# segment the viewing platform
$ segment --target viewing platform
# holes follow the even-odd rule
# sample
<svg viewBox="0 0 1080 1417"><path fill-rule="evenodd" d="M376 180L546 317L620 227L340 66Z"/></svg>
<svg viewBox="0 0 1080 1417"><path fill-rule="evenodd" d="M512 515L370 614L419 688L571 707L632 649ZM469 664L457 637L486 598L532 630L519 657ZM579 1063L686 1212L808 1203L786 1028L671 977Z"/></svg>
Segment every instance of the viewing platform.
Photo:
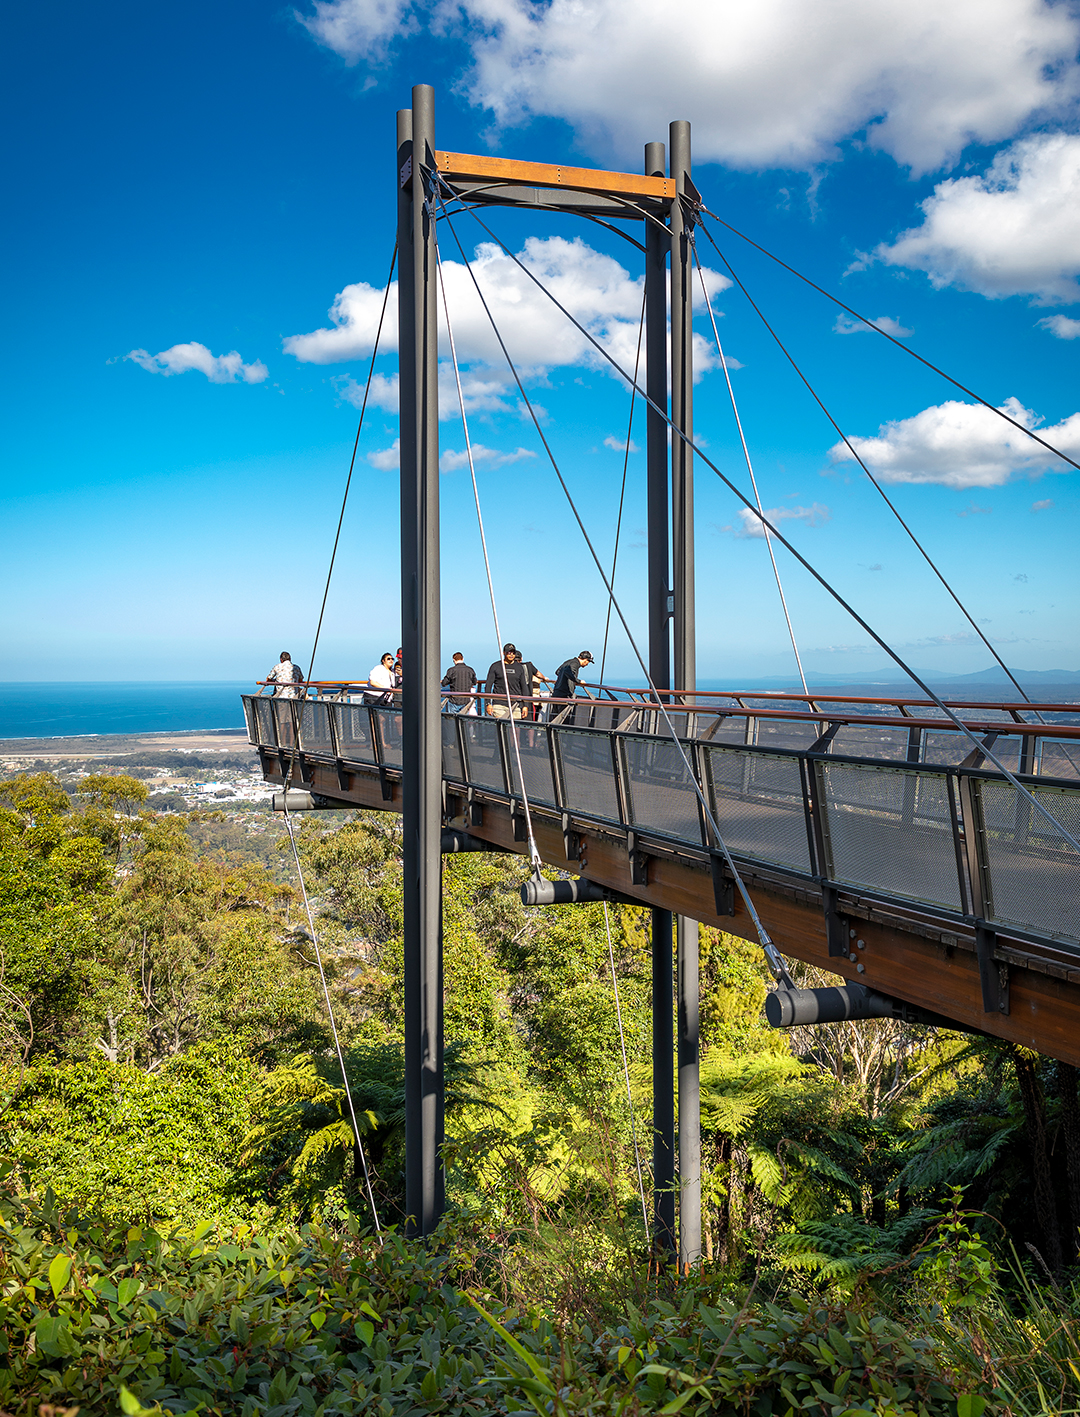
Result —
<svg viewBox="0 0 1080 1417"><path fill-rule="evenodd" d="M1074 1010L1080 1002L1080 874L1075 851L937 709L926 700L671 691L667 712L687 758L684 762L655 703L642 690L604 687L593 698L521 700L521 712L547 714L547 722L492 717L483 706L507 701L475 694L471 712L443 712L443 820L493 850L525 851L525 795L542 860L647 906L668 909L751 938L754 932L694 788L696 781L779 949L957 1021L1080 1063ZM364 685L322 683L298 688L310 697L243 696L248 729L266 780L314 794L321 805L401 810L401 708L363 703ZM950 705L1070 833L1080 832L1080 709L1074 704L967 703Z"/></svg>

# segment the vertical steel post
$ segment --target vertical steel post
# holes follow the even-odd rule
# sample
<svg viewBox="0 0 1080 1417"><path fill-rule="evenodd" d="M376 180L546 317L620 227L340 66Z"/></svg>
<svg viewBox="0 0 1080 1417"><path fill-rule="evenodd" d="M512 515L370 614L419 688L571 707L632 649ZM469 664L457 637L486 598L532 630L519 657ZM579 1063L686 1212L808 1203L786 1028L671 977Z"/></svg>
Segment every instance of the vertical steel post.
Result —
<svg viewBox="0 0 1080 1417"><path fill-rule="evenodd" d="M674 1033L673 1020L672 913L652 910L652 1014L654 1245L660 1254L675 1255L675 1105L673 1075ZM646 412L649 645L649 672L656 689L671 688L670 672L668 430L664 417L650 407ZM645 232L645 308L646 388L649 396L660 409L668 408L667 258L670 238L653 221L647 221ZM665 176L665 148L663 143L648 143L645 148L645 174Z"/></svg>
<svg viewBox="0 0 1080 1417"><path fill-rule="evenodd" d="M404 983L405 1001L406 1205L411 1232L425 1236L433 1230L444 1206L443 1144L443 1043L441 897L441 778L437 288L434 222L427 205L427 181L434 168L434 90L420 84L412 90L413 108L398 115L401 549L403 680Z"/></svg>
<svg viewBox="0 0 1080 1417"><path fill-rule="evenodd" d="M679 1263L684 1271L701 1257L699 1036L699 923L679 915L677 929L679 1227ZM693 264L689 226L682 203L691 174L690 123L680 120L670 124L670 174L677 188L671 216L671 415L675 428L693 437L693 365L692 358ZM674 620L674 671L676 688L696 688L695 574L692 452L674 430L671 441Z"/></svg>

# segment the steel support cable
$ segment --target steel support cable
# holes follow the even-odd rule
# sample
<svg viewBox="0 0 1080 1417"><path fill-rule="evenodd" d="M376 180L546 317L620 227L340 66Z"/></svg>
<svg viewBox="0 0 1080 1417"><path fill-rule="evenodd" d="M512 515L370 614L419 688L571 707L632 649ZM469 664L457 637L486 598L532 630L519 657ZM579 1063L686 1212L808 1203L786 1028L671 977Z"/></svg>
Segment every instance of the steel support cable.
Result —
<svg viewBox="0 0 1080 1417"><path fill-rule="evenodd" d="M1023 699L1028 703L1032 702L1029 697L962 602L855 448L848 437L823 402L792 355L734 270L727 258L713 242L714 248L733 279L807 390L866 476L877 491L949 595ZM1046 722L1033 704L1033 712L1040 723Z"/></svg>
<svg viewBox="0 0 1080 1417"><path fill-rule="evenodd" d="M382 1233L365 1153L361 1140L351 1089L348 1078L342 1049L311 906L287 802L287 778L283 797L285 821L295 863L324 997L326 1004L358 1153L360 1157L365 1187L376 1233L381 1241Z"/></svg>
<svg viewBox="0 0 1080 1417"><path fill-rule="evenodd" d="M638 386L638 391L645 400L665 421L669 427L761 522L827 592L969 740L973 745L1071 846L1080 854L1080 842L1063 827L1027 787L1023 785L994 752L915 672L832 585L756 507L685 432L677 427L666 411ZM514 254L498 236L470 209L472 217L628 383L631 377L603 346Z"/></svg>
<svg viewBox="0 0 1080 1417"><path fill-rule="evenodd" d="M1056 447L938 367L822 287L710 211L702 205L697 211L707 215L866 326L888 340L894 345L1013 426L1030 438L1079 471L1080 464ZM701 222L701 227L709 241L723 258L706 225Z"/></svg>
<svg viewBox="0 0 1080 1417"><path fill-rule="evenodd" d="M344 518L358 447L359 440L362 429L384 322L398 247L395 242L366 383L341 508L335 536L309 665L308 678L309 682L314 679L314 665Z"/></svg>
<svg viewBox="0 0 1080 1417"><path fill-rule="evenodd" d="M606 899L603 906L609 961L611 972L623 1069L630 1116L631 1132L639 1192L646 1235L650 1232L641 1161L637 1138L634 1107L630 1079L621 1004L613 951L608 904Z"/></svg>
<svg viewBox="0 0 1080 1417"><path fill-rule="evenodd" d="M636 387L632 387L625 450L615 535L611 575L611 584L613 588L615 582L629 461L631 437L635 409ZM606 617L600 669L600 683L603 684L604 678L612 609L611 600L609 600ZM634 378L636 386L640 364L640 357L645 318L645 296L643 291L642 310L635 359Z"/></svg>
<svg viewBox="0 0 1080 1417"><path fill-rule="evenodd" d="M746 465L758 510L786 623L804 694L809 697L808 687L769 531L764 525L762 502L731 380L718 331L715 314L712 308L692 231L690 237L691 250L709 315L736 425Z"/></svg>
<svg viewBox="0 0 1080 1417"><path fill-rule="evenodd" d="M590 537L557 461L545 435L476 277L452 221L447 221L449 227L538 436L543 446L632 649L646 680L654 701L686 770L687 776L752 921L770 970L777 982L787 987L794 987L785 963L767 932L734 861L708 801L696 778L686 753L657 689ZM629 383L635 382L623 374Z"/></svg>
<svg viewBox="0 0 1080 1417"><path fill-rule="evenodd" d="M479 494L456 348L445 286L440 252L436 241L436 261L465 441L493 620L499 660L503 660L502 647L503 643ZM525 814L530 860L535 877L539 878L542 864L534 836L531 812L521 759L518 732L518 721L514 716L515 707L510 694L508 678L504 670L503 677L514 756ZM432 228L437 227L433 206L430 210Z"/></svg>

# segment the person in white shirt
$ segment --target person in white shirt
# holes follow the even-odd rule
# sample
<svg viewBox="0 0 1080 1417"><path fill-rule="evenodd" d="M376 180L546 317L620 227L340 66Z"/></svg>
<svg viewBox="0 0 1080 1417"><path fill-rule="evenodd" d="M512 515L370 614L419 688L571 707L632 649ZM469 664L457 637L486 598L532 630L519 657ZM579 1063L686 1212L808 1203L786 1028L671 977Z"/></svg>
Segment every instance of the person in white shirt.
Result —
<svg viewBox="0 0 1080 1417"><path fill-rule="evenodd" d="M278 698L297 698L300 691L294 685L303 681L303 674L299 666L293 665L289 652L281 652L279 662L267 673L266 682L274 685L273 697Z"/></svg>
<svg viewBox="0 0 1080 1417"><path fill-rule="evenodd" d="M388 705L393 703L393 691L395 684L394 667L394 656L388 652L382 655L379 663L370 670L368 680L368 689L363 700L370 705Z"/></svg>

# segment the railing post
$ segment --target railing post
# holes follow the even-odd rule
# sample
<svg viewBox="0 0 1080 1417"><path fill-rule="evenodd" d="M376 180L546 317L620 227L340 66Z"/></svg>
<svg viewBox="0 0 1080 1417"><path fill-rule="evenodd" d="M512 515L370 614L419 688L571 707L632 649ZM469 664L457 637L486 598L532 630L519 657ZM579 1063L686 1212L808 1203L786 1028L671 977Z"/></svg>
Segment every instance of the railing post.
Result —
<svg viewBox="0 0 1080 1417"><path fill-rule="evenodd" d="M680 1207L679 1266L686 1272L701 1256L699 1025L699 927L696 921L679 915L677 938L678 1016L679 1180ZM691 226L686 220L681 198L688 193L691 167L690 123L678 120L670 125L670 172L677 188L671 215L671 414L675 429L693 436L692 390L693 386L692 349L693 266L690 239ZM674 430L671 442L674 620L674 671L677 688L696 689L694 530L692 452Z"/></svg>
<svg viewBox="0 0 1080 1417"><path fill-rule="evenodd" d="M433 1232L444 1206L443 1144L443 1014L442 1010L440 628L436 254L434 221L427 204L427 181L435 166L434 90L420 84L412 90L413 108L398 114L398 197L402 643L403 647L402 764L404 895L406 1210L412 1232L424 1236Z"/></svg>

